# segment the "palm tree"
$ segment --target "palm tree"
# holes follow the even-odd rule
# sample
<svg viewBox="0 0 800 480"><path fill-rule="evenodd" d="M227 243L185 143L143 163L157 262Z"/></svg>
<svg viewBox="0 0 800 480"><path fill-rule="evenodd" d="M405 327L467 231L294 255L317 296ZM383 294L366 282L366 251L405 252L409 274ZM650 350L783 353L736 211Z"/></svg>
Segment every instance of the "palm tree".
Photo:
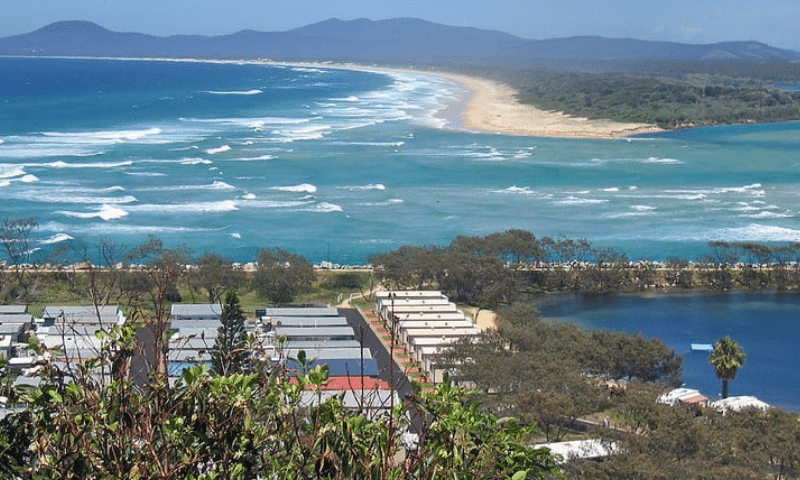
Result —
<svg viewBox="0 0 800 480"><path fill-rule="evenodd" d="M728 393L728 382L736 377L738 370L743 365L746 355L739 344L728 336L716 342L713 350L709 358L709 362L716 370L716 376L722 380L722 397L727 399Z"/></svg>

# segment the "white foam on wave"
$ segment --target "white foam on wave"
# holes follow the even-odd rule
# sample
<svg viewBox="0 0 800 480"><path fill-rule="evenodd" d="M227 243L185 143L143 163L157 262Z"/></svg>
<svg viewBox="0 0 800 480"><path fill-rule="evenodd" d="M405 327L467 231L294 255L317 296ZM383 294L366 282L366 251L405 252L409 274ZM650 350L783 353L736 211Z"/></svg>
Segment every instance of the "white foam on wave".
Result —
<svg viewBox="0 0 800 480"><path fill-rule="evenodd" d="M246 199L240 202L239 203L240 208L249 208L261 210L268 209L295 209L309 205L313 202L307 201L282 201L266 200Z"/></svg>
<svg viewBox="0 0 800 480"><path fill-rule="evenodd" d="M624 163L628 164L632 163L649 164L672 165L682 165L686 162L677 159L669 158L650 157L646 158L591 158L588 162L586 161L576 163L572 166L594 167L603 166L610 163Z"/></svg>
<svg viewBox="0 0 800 480"><path fill-rule="evenodd" d="M755 183L750 185L709 188L689 189L666 190L667 193L675 193L697 195L714 195L734 193L747 194L757 197L763 197L766 192L762 189L762 185L759 183Z"/></svg>
<svg viewBox="0 0 800 480"><path fill-rule="evenodd" d="M340 186L334 187L339 190L358 191L368 191L373 190L382 191L386 190L386 186L382 184L366 184L368 185L352 186Z"/></svg>
<svg viewBox="0 0 800 480"><path fill-rule="evenodd" d="M248 96L257 95L263 93L263 91L259 89L253 89L245 91L205 91L205 93L216 95L231 95Z"/></svg>
<svg viewBox="0 0 800 480"><path fill-rule="evenodd" d="M240 233L235 233L235 232L230 234L230 237L237 239L241 239L242 237Z"/></svg>
<svg viewBox="0 0 800 480"><path fill-rule="evenodd" d="M617 192L619 192L621 190L617 187L611 187L609 188L605 188L600 191L612 193Z"/></svg>
<svg viewBox="0 0 800 480"><path fill-rule="evenodd" d="M15 199L41 203L78 204L87 204L114 205L131 204L138 202L137 198L131 195L125 195L117 197L92 195L97 190L87 189L76 189L72 190L62 187L54 188L41 188L34 191L30 190L13 194Z"/></svg>
<svg viewBox="0 0 800 480"><path fill-rule="evenodd" d="M327 125L314 125L302 127L290 128L285 128L275 129L270 132L274 137L269 138L270 141L281 143L289 143L306 140L316 140L324 138L325 136L333 131L333 126L325 124Z"/></svg>
<svg viewBox="0 0 800 480"><path fill-rule="evenodd" d="M306 183L290 186L276 186L270 187L270 190L274 190L288 192L297 192L308 193L312 194L317 192L317 187L314 185Z"/></svg>
<svg viewBox="0 0 800 480"><path fill-rule="evenodd" d="M166 233L191 233L215 231L219 231L219 228L208 228L177 226L160 224L161 225L132 224L128 224L116 222L95 222L91 224L92 233L100 235L121 235L125 236L132 235L136 236L144 234L151 234L162 235ZM40 225L39 230L49 232L61 232L69 230L76 230L75 226L69 225L54 221L51 221ZM77 233L82 234L87 227L81 225Z"/></svg>
<svg viewBox="0 0 800 480"><path fill-rule="evenodd" d="M49 238L41 240L39 243L43 245L50 245L60 243L71 240L74 240L74 237L64 233L57 233Z"/></svg>
<svg viewBox="0 0 800 480"><path fill-rule="evenodd" d="M32 174L27 174L24 169L23 166L14 164L6 164L4 165L0 165L0 179L2 179L4 184L3 186L8 186L13 181L25 183L31 183L38 182L39 178Z"/></svg>
<svg viewBox="0 0 800 480"><path fill-rule="evenodd" d="M6 179L11 178L20 177L26 174L26 173L22 165L8 164L0 164L0 179Z"/></svg>
<svg viewBox="0 0 800 480"><path fill-rule="evenodd" d="M231 147L228 145L224 145L216 148L210 148L204 151L209 155L213 155L226 152L231 150Z"/></svg>
<svg viewBox="0 0 800 480"><path fill-rule="evenodd" d="M686 163L678 159L666 158L650 157L643 160L642 163L649 164L655 164L676 165L681 165Z"/></svg>
<svg viewBox="0 0 800 480"><path fill-rule="evenodd" d="M138 142L149 137L160 135L163 131L159 128L153 127L148 129L132 130L92 131L82 132L42 132L41 135L47 139L56 139L61 142L97 145L96 144L104 145L129 142Z"/></svg>
<svg viewBox="0 0 800 480"><path fill-rule="evenodd" d="M708 195L703 193L680 193L676 191L666 191L669 193L661 194L641 194L636 196L636 198L645 199L657 199L674 200L697 201L708 201Z"/></svg>
<svg viewBox="0 0 800 480"><path fill-rule="evenodd" d="M57 211L54 213L66 216L70 218L81 219L91 219L98 218L107 221L123 218L129 214L126 210L109 205L102 205L99 211L87 212L61 211Z"/></svg>
<svg viewBox="0 0 800 480"><path fill-rule="evenodd" d="M232 159L236 161L246 162L267 161L276 159L277 157L273 155L265 154L267 155L263 155L254 157L243 157Z"/></svg>
<svg viewBox="0 0 800 480"><path fill-rule="evenodd" d="M179 213L214 213L235 211L239 209L236 202L232 200L223 200L225 201L180 203L168 204L145 204L128 208L133 211L143 212Z"/></svg>
<svg viewBox="0 0 800 480"><path fill-rule="evenodd" d="M180 160L179 163L183 165L196 165L200 164L205 165L213 164L213 161L199 157L194 158L185 158Z"/></svg>
<svg viewBox="0 0 800 480"><path fill-rule="evenodd" d="M793 218L797 215L788 211L781 213L766 211L761 211L756 214L746 214L740 215L740 217L758 219L768 219L789 218Z"/></svg>
<svg viewBox="0 0 800 480"><path fill-rule="evenodd" d="M361 206L372 207L381 207L401 204L404 203L404 200L399 198L394 198L386 201L380 202L359 203L355 205Z"/></svg>
<svg viewBox="0 0 800 480"><path fill-rule="evenodd" d="M292 67L291 70L296 72L315 73L329 73L327 72L329 71L311 67Z"/></svg>
<svg viewBox="0 0 800 480"><path fill-rule="evenodd" d="M651 206L647 205L631 205L630 208L631 209L635 211L642 212L657 210L658 207Z"/></svg>
<svg viewBox="0 0 800 480"><path fill-rule="evenodd" d="M210 184L182 185L174 185L155 187L145 187L136 189L136 191L156 192L163 191L191 191L195 190L208 191L227 191L236 190L236 187L223 181L214 181Z"/></svg>
<svg viewBox="0 0 800 480"><path fill-rule="evenodd" d="M519 194L528 195L536 193L530 189L531 188L526 186L524 187L518 187L515 185L502 190L498 190L491 192L494 193Z"/></svg>
<svg viewBox="0 0 800 480"><path fill-rule="evenodd" d="M122 172L125 174L130 176L151 177L163 177L168 175L166 173L156 172Z"/></svg>
<svg viewBox="0 0 800 480"><path fill-rule="evenodd" d="M7 180L0 180L0 188L3 188L7 187L11 185L11 182Z"/></svg>
<svg viewBox="0 0 800 480"><path fill-rule="evenodd" d="M365 146L388 147L400 147L405 145L405 141L389 142L375 142L355 141L350 142L330 142L334 145L351 146Z"/></svg>
<svg viewBox="0 0 800 480"><path fill-rule="evenodd" d="M252 193L248 193L244 195L241 197L245 200L254 200L258 197L254 194Z"/></svg>
<svg viewBox="0 0 800 480"><path fill-rule="evenodd" d="M62 161L39 164L27 164L30 165L40 166L58 169L72 169L89 168L112 169L132 165L134 161L104 162L74 163L69 163Z"/></svg>
<svg viewBox="0 0 800 480"><path fill-rule="evenodd" d="M311 207L300 209L302 211L316 212L320 213L337 212L342 212L343 208L338 205L326 202L322 202L318 204Z"/></svg>
<svg viewBox="0 0 800 480"><path fill-rule="evenodd" d="M567 206L580 205L597 204L608 203L608 200L604 199L599 199L581 198L570 196L563 199L553 201L552 204L557 205Z"/></svg>
<svg viewBox="0 0 800 480"><path fill-rule="evenodd" d="M800 241L800 230L783 227L754 223L743 227L725 228L716 230L711 234L712 240L738 241L767 242L795 242Z"/></svg>

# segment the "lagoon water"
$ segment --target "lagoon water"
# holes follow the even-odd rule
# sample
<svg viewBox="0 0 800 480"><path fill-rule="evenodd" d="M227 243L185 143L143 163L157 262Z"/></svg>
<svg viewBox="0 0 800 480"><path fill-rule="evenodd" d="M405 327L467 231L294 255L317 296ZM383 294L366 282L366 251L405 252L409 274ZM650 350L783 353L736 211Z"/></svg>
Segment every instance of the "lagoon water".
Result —
<svg viewBox="0 0 800 480"><path fill-rule="evenodd" d="M646 336L659 338L683 357L684 374L683 379L687 387L698 389L712 400L719 398L722 386L708 360L709 352L692 352L690 343L712 343L728 334L742 346L747 357L735 380L730 382L730 395L753 395L772 405L800 413L800 369L798 365L798 346L800 342L800 303L796 294L672 294L668 295L560 296L550 301L544 300L537 304L544 318L553 321L567 321L589 329L606 329L640 333Z"/></svg>
<svg viewBox="0 0 800 480"><path fill-rule="evenodd" d="M132 247L154 234L170 246L187 245L197 253L216 251L242 262L252 261L261 247L282 247L318 263L364 264L369 255L405 245L445 245L458 235L482 235L511 228L531 230L538 236L585 238L597 246L614 248L634 259L662 260L674 256L695 259L710 240L769 242L800 241L800 123L717 127L624 139L595 140L534 138L460 131L457 121L435 115L465 94L459 85L420 73L387 73L315 67L160 61L2 58L0 66L0 218L32 217L41 225L32 233L37 261L72 239L90 243L105 239ZM746 389L749 374L772 379L763 372L791 368L794 356L775 360L759 356L779 351L791 355L800 335L787 327L798 318L793 296L789 301L766 301L767 309L741 318L750 329L737 336L751 356L732 390ZM714 341L720 330L698 331L703 322L684 324L637 315L650 310L674 311L677 305L640 309L630 306L596 315L611 322L605 326L661 336L681 352L689 341ZM787 406L800 404L797 383L781 372L768 383L778 394L756 385L748 392ZM686 317L695 319L715 308L713 302L697 301ZM763 330L763 343L749 344ZM690 355L686 373L695 368Z"/></svg>

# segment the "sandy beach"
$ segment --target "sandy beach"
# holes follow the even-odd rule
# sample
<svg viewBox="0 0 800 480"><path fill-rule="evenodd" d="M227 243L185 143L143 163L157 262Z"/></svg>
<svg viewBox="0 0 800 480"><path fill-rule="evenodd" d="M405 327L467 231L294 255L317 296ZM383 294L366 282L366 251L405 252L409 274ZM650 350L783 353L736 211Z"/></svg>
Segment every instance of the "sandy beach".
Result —
<svg viewBox="0 0 800 480"><path fill-rule="evenodd" d="M591 120L584 118L572 117L559 112L544 111L529 105L523 105L517 101L515 90L508 86L494 81L462 75L434 72L425 72L430 74L447 78L460 84L469 92L469 97L463 104L461 115L464 129L486 132L519 135L570 138L610 138L623 137L635 134L659 132L664 131L654 125L618 122L610 120Z"/></svg>
<svg viewBox="0 0 800 480"><path fill-rule="evenodd" d="M516 97L517 92L509 86L496 81L465 75L426 70L348 64L318 63L312 62L299 65L323 68L339 68L378 72L394 71L428 75L447 79L461 85L466 92L466 96L449 107L438 112L437 117L448 120L451 126L479 132L531 136L565 138L618 138L637 134L663 132L663 130L652 124L626 123L609 120L594 120L566 115L561 112L547 111L519 103Z"/></svg>

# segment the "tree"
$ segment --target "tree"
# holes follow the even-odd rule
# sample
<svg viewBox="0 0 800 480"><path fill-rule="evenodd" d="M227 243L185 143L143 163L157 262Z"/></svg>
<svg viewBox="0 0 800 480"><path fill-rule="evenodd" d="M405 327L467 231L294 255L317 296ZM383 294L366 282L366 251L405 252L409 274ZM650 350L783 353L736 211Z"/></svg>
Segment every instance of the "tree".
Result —
<svg viewBox="0 0 800 480"><path fill-rule="evenodd" d="M243 271L234 267L230 259L225 258L221 254L205 252L196 262L196 269L190 272L189 280L193 283L192 288L197 291L204 290L210 303L218 303L222 301L224 293L228 290L237 289L244 284L246 279Z"/></svg>
<svg viewBox="0 0 800 480"><path fill-rule="evenodd" d="M728 385L729 381L734 379L745 361L746 355L738 343L727 336L716 342L714 349L709 357L709 361L716 371L716 376L722 380L722 397L727 399L728 393Z"/></svg>
<svg viewBox="0 0 800 480"><path fill-rule="evenodd" d="M214 349L212 353L212 370L219 375L227 375L244 372L248 355L247 348L247 335L245 329L245 318L239 302L238 296L233 292L228 292L225 297L225 301L221 313L221 326L218 330L218 335L215 341Z"/></svg>
<svg viewBox="0 0 800 480"><path fill-rule="evenodd" d="M254 276L255 289L259 294L275 304L284 304L291 303L296 295L311 285L315 279L315 275L312 264L302 257L279 248L273 249L262 249L258 256L258 268Z"/></svg>
<svg viewBox="0 0 800 480"><path fill-rule="evenodd" d="M31 255L30 242L31 231L38 227L38 223L32 218L28 218L10 219L6 218L0 225L0 241L7 257L13 266L12 272L18 286L22 291L13 296L24 299L28 297L30 285L27 276L28 269L25 268L30 262Z"/></svg>

